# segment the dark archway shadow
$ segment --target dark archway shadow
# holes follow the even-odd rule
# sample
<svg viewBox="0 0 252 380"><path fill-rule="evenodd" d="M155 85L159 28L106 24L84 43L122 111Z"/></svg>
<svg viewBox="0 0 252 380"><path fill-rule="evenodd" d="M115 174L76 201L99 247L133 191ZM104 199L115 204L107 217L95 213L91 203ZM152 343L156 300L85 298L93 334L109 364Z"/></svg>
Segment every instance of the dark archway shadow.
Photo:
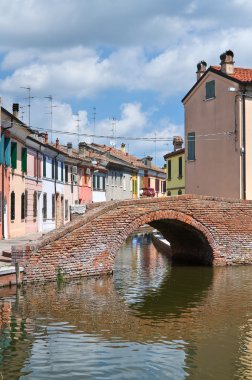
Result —
<svg viewBox="0 0 252 380"><path fill-rule="evenodd" d="M156 229L161 232L165 239L169 241L171 246L171 258L173 264L192 265L202 265L211 266L213 262L213 251L206 237L202 232L189 224L182 222L178 220L170 219L161 220L150 222L149 224Z"/></svg>

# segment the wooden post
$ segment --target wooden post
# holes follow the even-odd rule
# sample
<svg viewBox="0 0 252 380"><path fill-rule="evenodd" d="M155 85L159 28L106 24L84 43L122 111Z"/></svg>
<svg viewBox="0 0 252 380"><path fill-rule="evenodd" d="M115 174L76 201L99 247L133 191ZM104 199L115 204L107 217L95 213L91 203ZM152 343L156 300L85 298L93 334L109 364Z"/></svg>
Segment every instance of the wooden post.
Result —
<svg viewBox="0 0 252 380"><path fill-rule="evenodd" d="M15 263L16 279L16 286L19 287L21 286L20 277L20 270L19 263L17 262Z"/></svg>

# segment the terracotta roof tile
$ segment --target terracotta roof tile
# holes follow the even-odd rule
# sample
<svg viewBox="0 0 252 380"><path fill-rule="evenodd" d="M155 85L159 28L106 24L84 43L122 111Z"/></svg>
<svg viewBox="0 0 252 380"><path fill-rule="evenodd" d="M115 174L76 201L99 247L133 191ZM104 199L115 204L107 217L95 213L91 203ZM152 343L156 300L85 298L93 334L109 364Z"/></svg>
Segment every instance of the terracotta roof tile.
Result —
<svg viewBox="0 0 252 380"><path fill-rule="evenodd" d="M229 74L227 75L238 80L242 82L252 82L252 69L245 68L241 68L237 67L234 70L234 74ZM221 67L219 66L211 66L213 69L218 70L220 71Z"/></svg>

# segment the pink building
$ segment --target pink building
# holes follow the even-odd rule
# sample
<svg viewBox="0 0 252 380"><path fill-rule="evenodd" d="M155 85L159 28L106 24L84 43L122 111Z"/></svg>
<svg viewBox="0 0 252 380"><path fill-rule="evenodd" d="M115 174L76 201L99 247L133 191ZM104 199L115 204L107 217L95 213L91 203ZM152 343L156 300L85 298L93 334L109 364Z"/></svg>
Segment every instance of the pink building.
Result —
<svg viewBox="0 0 252 380"><path fill-rule="evenodd" d="M34 149L35 148L28 147L27 152L27 172L25 178L25 229L26 233L34 233L38 231L42 231L41 213L38 209L38 198L42 191L42 156L39 151ZM32 141L28 139L28 145L32 144Z"/></svg>
<svg viewBox="0 0 252 380"><path fill-rule="evenodd" d="M252 69L234 67L233 52L229 50L220 56L220 66L211 66L207 69L207 62L201 61L197 66L197 81L182 100L184 105L185 113L185 129L186 141L185 145L186 163L186 193L236 198L252 199L252 176L251 172L252 158Z"/></svg>

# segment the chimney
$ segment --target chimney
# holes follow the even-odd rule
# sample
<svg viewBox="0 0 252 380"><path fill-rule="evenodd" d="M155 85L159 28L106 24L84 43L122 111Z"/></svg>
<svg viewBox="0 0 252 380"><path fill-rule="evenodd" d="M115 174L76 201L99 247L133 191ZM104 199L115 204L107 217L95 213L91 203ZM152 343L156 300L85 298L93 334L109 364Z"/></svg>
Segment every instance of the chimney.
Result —
<svg viewBox="0 0 252 380"><path fill-rule="evenodd" d="M121 152L125 154L126 152L126 148L124 147L126 147L125 143L122 143L121 146Z"/></svg>
<svg viewBox="0 0 252 380"><path fill-rule="evenodd" d="M60 143L59 145L59 139L57 137L56 142L56 148L59 148Z"/></svg>
<svg viewBox="0 0 252 380"><path fill-rule="evenodd" d="M19 108L19 104L17 103L13 103L12 109L13 111L13 116L17 118L18 118Z"/></svg>
<svg viewBox="0 0 252 380"><path fill-rule="evenodd" d="M153 158L150 156L148 156L144 158L143 157L142 162L149 168L151 168L151 162Z"/></svg>
<svg viewBox="0 0 252 380"><path fill-rule="evenodd" d="M46 144L48 144L48 133L46 132L44 136L45 145Z"/></svg>
<svg viewBox="0 0 252 380"><path fill-rule="evenodd" d="M173 139L174 152L178 150L182 149L183 142L183 138L180 136L174 136Z"/></svg>
<svg viewBox="0 0 252 380"><path fill-rule="evenodd" d="M84 155L84 157L86 152L85 143L81 142L80 142L79 145L79 153Z"/></svg>
<svg viewBox="0 0 252 380"><path fill-rule="evenodd" d="M229 75L234 74L234 61L233 59L234 55L232 51L231 50L227 50L227 51L220 55L220 60L221 60L220 64L221 66L221 71L226 74Z"/></svg>
<svg viewBox="0 0 252 380"><path fill-rule="evenodd" d="M72 155L72 143L67 143L67 153L70 155Z"/></svg>
<svg viewBox="0 0 252 380"><path fill-rule="evenodd" d="M197 66L197 73L196 71L197 77L197 82L206 71L207 63L204 61L202 61L198 63Z"/></svg>

